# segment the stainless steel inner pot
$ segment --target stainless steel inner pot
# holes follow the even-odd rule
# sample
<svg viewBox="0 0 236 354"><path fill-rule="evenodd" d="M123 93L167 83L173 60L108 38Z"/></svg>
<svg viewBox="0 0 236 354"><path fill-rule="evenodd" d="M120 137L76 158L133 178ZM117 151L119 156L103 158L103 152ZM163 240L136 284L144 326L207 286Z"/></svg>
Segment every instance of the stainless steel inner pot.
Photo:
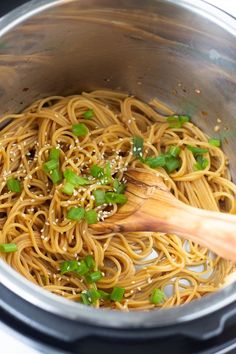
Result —
<svg viewBox="0 0 236 354"><path fill-rule="evenodd" d="M126 91L148 101L150 98L159 97L177 112L189 114L197 125L210 135L224 138L223 149L229 156L232 175L236 178L236 159L234 148L236 133L236 105L235 101L236 83L236 23L234 19L215 8L199 0L112 0L34 0L17 9L0 20L0 113L18 112L35 100L50 95L66 95L101 88L106 88ZM76 319L101 326L138 328L167 326L195 319L220 309L236 300L236 283L231 284L219 292L187 305L176 308L149 312L129 313L93 309L64 299L45 291L29 282L0 260L0 280L9 289L33 304L48 311L72 319ZM215 132L215 126L220 126L219 132Z"/></svg>

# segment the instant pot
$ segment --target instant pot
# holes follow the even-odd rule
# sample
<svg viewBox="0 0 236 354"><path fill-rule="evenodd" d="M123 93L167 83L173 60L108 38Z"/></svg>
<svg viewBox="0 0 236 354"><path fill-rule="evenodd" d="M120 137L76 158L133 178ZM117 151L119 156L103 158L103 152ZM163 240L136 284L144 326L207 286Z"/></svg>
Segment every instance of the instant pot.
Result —
<svg viewBox="0 0 236 354"><path fill-rule="evenodd" d="M215 124L220 125L217 134L224 142L223 147L230 160L232 176L236 181L236 156L234 151L236 132L236 19L201 0L34 0L12 11L0 20L0 114L20 111L37 99L51 95L67 95L102 88L124 90L146 101L157 96L176 111L180 108L192 117L193 122L210 135L216 134ZM7 333L40 352L49 353L119 353L123 351L137 354L146 352L173 353L236 353L236 283L225 286L218 292L183 306L148 312L121 312L95 309L65 299L50 293L32 284L0 260L0 333Z"/></svg>

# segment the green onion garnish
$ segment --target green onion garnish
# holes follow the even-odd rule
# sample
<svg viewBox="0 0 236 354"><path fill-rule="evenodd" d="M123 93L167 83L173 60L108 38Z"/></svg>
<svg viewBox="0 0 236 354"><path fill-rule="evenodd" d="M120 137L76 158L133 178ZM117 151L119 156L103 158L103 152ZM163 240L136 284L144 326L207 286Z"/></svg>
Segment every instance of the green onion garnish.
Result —
<svg viewBox="0 0 236 354"><path fill-rule="evenodd" d="M144 140L143 138L138 136L134 136L133 139L133 156L138 157L142 157L143 153L143 148Z"/></svg>
<svg viewBox="0 0 236 354"><path fill-rule="evenodd" d="M79 176L69 168L67 168L64 172L64 176L67 182L75 186L76 187L83 186L81 185L86 185L90 184L89 180L80 176Z"/></svg>
<svg viewBox="0 0 236 354"><path fill-rule="evenodd" d="M73 207L71 208L70 208L67 214L67 219L78 221L79 221L84 217L85 213L85 212L84 208L80 207Z"/></svg>
<svg viewBox="0 0 236 354"><path fill-rule="evenodd" d="M80 124L76 124L72 125L72 133L76 136L85 136L87 135L89 131L86 125L82 123L78 123Z"/></svg>
<svg viewBox="0 0 236 354"><path fill-rule="evenodd" d="M91 225L89 224L93 224L97 223L98 219L98 215L96 211L94 210L88 210L90 211L86 211L85 216L85 218L88 224Z"/></svg>
<svg viewBox="0 0 236 354"><path fill-rule="evenodd" d="M12 177L7 180L7 186L8 190L12 192L19 193L21 192L21 186L19 180L16 179Z"/></svg>
<svg viewBox="0 0 236 354"><path fill-rule="evenodd" d="M187 148L189 150L193 153L196 154L203 154L208 152L208 149L204 148L201 148L188 145Z"/></svg>
<svg viewBox="0 0 236 354"><path fill-rule="evenodd" d="M165 294L162 290L158 289L153 289L152 294L151 292L150 302L154 304L158 304L162 302L165 298Z"/></svg>
<svg viewBox="0 0 236 354"><path fill-rule="evenodd" d="M88 268L91 270L91 269L94 270L95 266L95 261L93 256L91 255L87 255L85 258L85 262Z"/></svg>
<svg viewBox="0 0 236 354"><path fill-rule="evenodd" d="M104 190L96 189L98 190L94 190L93 193L95 199L96 205L97 206L104 204L105 204L105 192Z"/></svg>
<svg viewBox="0 0 236 354"><path fill-rule="evenodd" d="M65 261L61 263L60 264L60 270L61 274L64 274L68 272L75 271L77 269L78 265L78 261L73 260L71 261Z"/></svg>
<svg viewBox="0 0 236 354"><path fill-rule="evenodd" d="M127 198L124 194L120 194L112 192L106 192L105 195L105 201L108 205L109 203L114 204L123 204L127 202Z"/></svg>
<svg viewBox="0 0 236 354"><path fill-rule="evenodd" d="M101 296L99 290L97 290L92 288L88 290L87 293L87 295L90 302L91 300L91 303L93 303L97 301L97 300L101 298Z"/></svg>
<svg viewBox="0 0 236 354"><path fill-rule="evenodd" d="M58 168L59 166L59 161L52 159L54 160L50 160L44 163L43 166L44 171L48 173L53 170Z"/></svg>
<svg viewBox="0 0 236 354"><path fill-rule="evenodd" d="M120 302L123 298L125 292L125 288L118 287L114 287L110 296L110 298L112 301L116 301Z"/></svg>
<svg viewBox="0 0 236 354"><path fill-rule="evenodd" d="M14 243L9 243L7 244L0 244L0 252L10 253L11 252L16 252L18 249L17 245Z"/></svg>
<svg viewBox="0 0 236 354"><path fill-rule="evenodd" d="M62 190L63 193L69 195L73 195L74 191L74 185L68 182L66 182L63 187Z"/></svg>
<svg viewBox="0 0 236 354"><path fill-rule="evenodd" d="M52 148L50 151L49 160L54 160L58 161L60 156L60 150L56 148Z"/></svg>
<svg viewBox="0 0 236 354"><path fill-rule="evenodd" d="M171 155L173 157L178 157L181 151L180 147L178 146L170 146L168 150L167 154Z"/></svg>
<svg viewBox="0 0 236 354"><path fill-rule="evenodd" d="M103 177L104 175L104 169L101 167L97 165L93 165L92 167L91 165L90 172L93 177L94 177L99 179Z"/></svg>
<svg viewBox="0 0 236 354"><path fill-rule="evenodd" d="M89 269L87 265L84 260L80 260L82 261L77 262L77 269L76 267L75 272L79 274L80 276L84 275L88 273Z"/></svg>
<svg viewBox="0 0 236 354"><path fill-rule="evenodd" d="M211 137L208 141L210 145L217 147L220 147L221 146L221 142L220 139L212 138Z"/></svg>
<svg viewBox="0 0 236 354"><path fill-rule="evenodd" d="M110 294L102 290L98 290L100 294L100 298L104 300L109 300L110 298Z"/></svg>
<svg viewBox="0 0 236 354"><path fill-rule="evenodd" d="M94 116L94 112L93 109L90 109L86 111L83 115L85 119L90 119Z"/></svg>
<svg viewBox="0 0 236 354"><path fill-rule="evenodd" d="M186 115L176 115L172 116L169 116L167 119L168 124L169 122L169 127L172 128L182 128L183 124L190 121L190 117Z"/></svg>
<svg viewBox="0 0 236 354"><path fill-rule="evenodd" d="M120 182L118 179L114 179L113 186L114 192L118 193L119 194L123 194L125 192L126 186L125 184Z"/></svg>
<svg viewBox="0 0 236 354"><path fill-rule="evenodd" d="M50 179L52 180L53 184L57 184L58 183L62 180L62 176L61 172L57 169L54 169L50 171Z"/></svg>
<svg viewBox="0 0 236 354"><path fill-rule="evenodd" d="M171 173L177 169L180 168L181 164L180 160L177 158L171 157L167 157L166 160L164 168L166 169L168 173Z"/></svg>
<svg viewBox="0 0 236 354"><path fill-rule="evenodd" d="M104 171L104 175L101 179L101 183L104 184L108 184L106 183L112 182L111 170L111 166L109 160L106 164Z"/></svg>
<svg viewBox="0 0 236 354"><path fill-rule="evenodd" d="M100 280L103 276L101 272L102 271L96 271L94 272L93 272L87 275L86 278L87 282L90 283L94 283Z"/></svg>
<svg viewBox="0 0 236 354"><path fill-rule="evenodd" d="M208 166L209 162L209 160L205 158L201 155L197 155L196 160L197 161L195 165L194 164L194 169L197 170L203 170Z"/></svg>
<svg viewBox="0 0 236 354"><path fill-rule="evenodd" d="M81 293L80 296L83 303L83 304L88 305L90 305L90 301L89 301L87 293Z"/></svg>
<svg viewBox="0 0 236 354"><path fill-rule="evenodd" d="M149 157L144 160L144 163L148 165L149 167L154 168L161 167L165 166L166 160L166 159L165 155L162 154L156 157Z"/></svg>

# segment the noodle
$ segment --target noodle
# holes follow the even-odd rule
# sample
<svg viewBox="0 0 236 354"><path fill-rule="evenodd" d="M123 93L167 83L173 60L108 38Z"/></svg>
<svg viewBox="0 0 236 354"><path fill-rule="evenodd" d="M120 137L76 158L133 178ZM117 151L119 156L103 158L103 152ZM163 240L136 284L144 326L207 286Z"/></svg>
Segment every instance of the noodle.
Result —
<svg viewBox="0 0 236 354"><path fill-rule="evenodd" d="M81 292L85 293L91 286L110 293L114 287L125 287L125 295L121 301L96 300L93 306L125 310L147 310L155 307L164 308L186 303L218 290L225 278L234 269L231 262L212 255L207 249L171 234L145 232L120 234L116 233L96 235L85 220L77 222L67 218L68 210L73 207L97 210L100 220L116 213L118 204L96 206L93 194L95 190L110 191L111 183L103 184L88 174L92 165L97 165L104 168L109 160L112 176L123 182L126 169L130 167L140 170L152 169L132 154L133 136L140 136L144 138L143 158L159 155L171 146L181 147L181 167L169 174L162 166L157 168L173 194L183 202L199 208L232 213L235 209L236 186L231 182L227 159L220 148L209 144L207 136L191 122L187 122L181 127L171 128L165 117L174 113L162 103L155 99L149 105L135 98L122 93L101 90L68 97L54 96L39 100L26 109L23 113L5 116L0 119L0 123L3 128L0 132L0 244L13 243L17 244L17 252L0 253L7 263L32 282L54 293L75 301L81 301ZM44 163L49 160L50 149L57 147L60 152L60 170L65 171L68 167L78 175L89 179L90 184L81 186L70 196L62 192L63 181L54 185L49 176L43 169ZM88 255L93 255L95 262L95 270L100 270L104 276L95 284L86 283L86 278L73 272L61 274L60 265L63 261L82 260ZM209 150L206 155L209 163L205 168L198 170L192 168L196 162L193 153L186 148L187 144ZM164 300L157 304L150 303L150 294L155 289L165 290L167 295ZM22 188L20 193L10 192L6 185L10 176L20 181ZM90 131L84 136L75 136L72 131L72 124L84 123ZM85 119L83 114L92 109L93 115L92 119Z"/></svg>

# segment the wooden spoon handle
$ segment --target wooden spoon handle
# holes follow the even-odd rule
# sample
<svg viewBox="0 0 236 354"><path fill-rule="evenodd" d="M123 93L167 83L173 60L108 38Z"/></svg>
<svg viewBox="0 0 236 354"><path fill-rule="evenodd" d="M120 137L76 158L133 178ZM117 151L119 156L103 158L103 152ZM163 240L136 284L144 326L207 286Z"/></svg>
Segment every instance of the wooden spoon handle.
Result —
<svg viewBox="0 0 236 354"><path fill-rule="evenodd" d="M185 204L181 202L165 191L159 191L157 198L154 196L147 201L136 213L118 223L120 231L156 231L168 233L174 233L208 248L221 257L232 260L236 263L236 216L228 214L198 209Z"/></svg>

